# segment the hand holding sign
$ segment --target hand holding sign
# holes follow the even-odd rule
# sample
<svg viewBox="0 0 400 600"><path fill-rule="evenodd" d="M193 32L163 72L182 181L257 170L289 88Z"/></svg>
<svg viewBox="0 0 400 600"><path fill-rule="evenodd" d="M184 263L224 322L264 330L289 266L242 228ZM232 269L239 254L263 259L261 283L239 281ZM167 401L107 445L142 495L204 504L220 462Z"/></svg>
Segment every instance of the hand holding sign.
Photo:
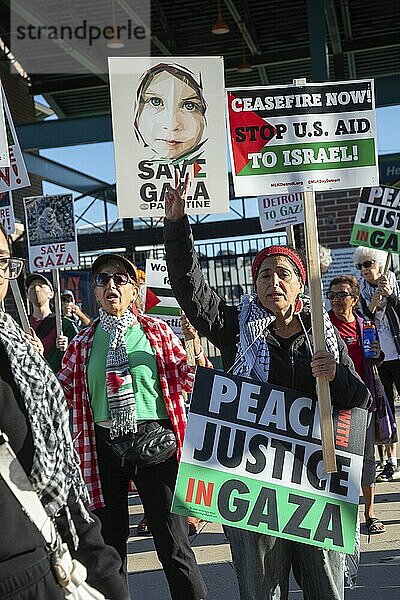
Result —
<svg viewBox="0 0 400 600"><path fill-rule="evenodd" d="M381 295L381 296L386 297L390 296L393 292L393 289L389 282L387 275L383 274L382 274L378 281L378 289Z"/></svg>
<svg viewBox="0 0 400 600"><path fill-rule="evenodd" d="M67 349L69 344L68 337L62 334L60 335L58 335L56 339L56 346L60 351L65 352Z"/></svg>
<svg viewBox="0 0 400 600"><path fill-rule="evenodd" d="M324 351L317 351L313 356L311 363L312 373L315 378L324 377L329 381L333 381L335 377L336 373L336 364L335 357L331 353Z"/></svg>
<svg viewBox="0 0 400 600"><path fill-rule="evenodd" d="M179 221L185 216L185 201L189 191L190 185L190 173L186 173L184 181L180 181L180 174L179 170L175 168L174 175L174 186L169 185L169 187L165 194L165 214L168 219L172 221Z"/></svg>

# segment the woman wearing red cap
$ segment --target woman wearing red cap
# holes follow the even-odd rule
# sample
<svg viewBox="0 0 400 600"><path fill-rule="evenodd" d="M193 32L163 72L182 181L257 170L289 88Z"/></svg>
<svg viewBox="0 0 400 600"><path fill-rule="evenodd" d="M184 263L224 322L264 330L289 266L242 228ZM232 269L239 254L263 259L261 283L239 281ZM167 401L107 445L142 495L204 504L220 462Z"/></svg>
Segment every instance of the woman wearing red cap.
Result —
<svg viewBox="0 0 400 600"><path fill-rule="evenodd" d="M185 200L189 187L189 178L184 183L179 184L177 179L166 195L166 214L164 233L169 278L177 300L196 329L220 349L225 370L243 376L298 390L308 395L315 394L316 377L326 377L330 383L332 403L341 408L349 409L356 406L367 407L370 401L369 392L356 374L345 345L325 315L325 328L327 351L312 352L310 313L303 309L302 295L306 279L306 270L299 254L290 248L283 246L272 246L261 251L254 260L252 270L256 294L244 296L239 306L230 306L205 283L196 254L188 220L185 214ZM286 600L289 592L289 574L292 568L306 600L344 600L344 560L341 553L227 526L226 531L230 544L239 584L241 600Z"/></svg>

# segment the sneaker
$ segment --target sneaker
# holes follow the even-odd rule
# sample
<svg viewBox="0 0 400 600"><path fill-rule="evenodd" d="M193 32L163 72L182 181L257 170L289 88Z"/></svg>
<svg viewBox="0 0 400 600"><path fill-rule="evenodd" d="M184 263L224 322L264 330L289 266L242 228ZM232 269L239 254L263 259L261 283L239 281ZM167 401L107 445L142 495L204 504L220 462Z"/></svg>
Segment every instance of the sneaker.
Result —
<svg viewBox="0 0 400 600"><path fill-rule="evenodd" d="M390 463L386 463L385 467L375 480L378 482L382 482L399 480L400 478L400 467L398 466L394 466L394 465Z"/></svg>

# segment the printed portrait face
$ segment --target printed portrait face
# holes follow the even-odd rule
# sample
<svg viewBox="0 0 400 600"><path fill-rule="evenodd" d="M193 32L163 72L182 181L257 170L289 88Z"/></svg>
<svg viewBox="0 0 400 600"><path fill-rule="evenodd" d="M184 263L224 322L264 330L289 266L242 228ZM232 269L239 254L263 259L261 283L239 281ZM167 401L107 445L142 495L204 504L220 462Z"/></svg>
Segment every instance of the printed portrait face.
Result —
<svg viewBox="0 0 400 600"><path fill-rule="evenodd" d="M136 112L135 125L136 132L146 146L152 149L159 158L172 161L188 155L200 145L205 128L205 112L206 108L201 88L191 75L180 69L174 67L168 69L152 68L143 78L138 90L138 104Z"/></svg>

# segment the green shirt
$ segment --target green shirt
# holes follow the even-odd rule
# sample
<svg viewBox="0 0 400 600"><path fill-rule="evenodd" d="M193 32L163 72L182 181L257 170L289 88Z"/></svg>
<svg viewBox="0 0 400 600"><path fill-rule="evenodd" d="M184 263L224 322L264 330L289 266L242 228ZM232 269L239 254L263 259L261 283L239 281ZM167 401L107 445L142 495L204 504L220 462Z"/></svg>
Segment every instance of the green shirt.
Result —
<svg viewBox="0 0 400 600"><path fill-rule="evenodd" d="M140 324L138 323L128 329L125 335L130 371L132 378L133 388L136 404L136 420L151 420L168 419L168 414L163 399L155 354L153 349ZM109 420L110 416L106 394L106 381L105 376L107 355L110 336L99 324L96 328L91 349L87 372L89 396L95 422Z"/></svg>

